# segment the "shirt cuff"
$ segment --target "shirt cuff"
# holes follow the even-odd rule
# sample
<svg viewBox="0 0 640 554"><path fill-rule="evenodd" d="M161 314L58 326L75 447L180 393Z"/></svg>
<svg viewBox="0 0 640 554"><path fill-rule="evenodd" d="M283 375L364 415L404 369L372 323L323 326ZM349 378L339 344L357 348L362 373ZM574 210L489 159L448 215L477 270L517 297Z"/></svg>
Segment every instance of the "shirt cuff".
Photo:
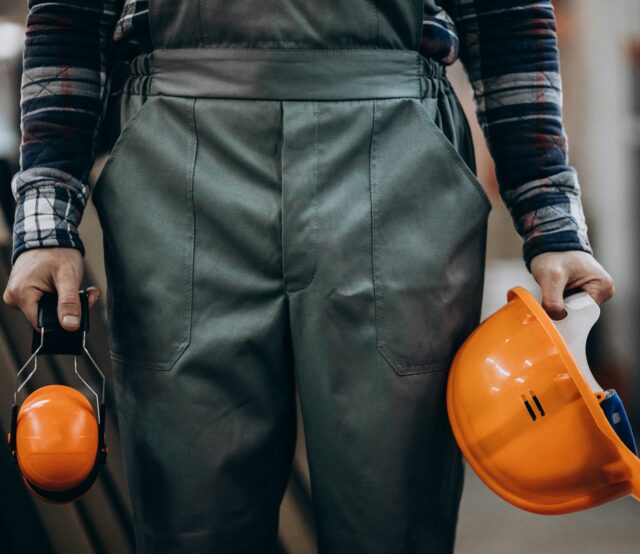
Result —
<svg viewBox="0 0 640 554"><path fill-rule="evenodd" d="M530 264L534 257L545 252L556 252L574 250L578 250L593 254L592 248L589 243L581 241L577 233L569 231L563 232L544 234L530 238L523 243L523 256L527 269L531 271Z"/></svg>
<svg viewBox="0 0 640 554"><path fill-rule="evenodd" d="M530 264L533 258L541 253L574 250L578 250L593 253L588 236L588 230L580 198L580 190L574 169L557 175L528 183L507 194L505 199L517 230L523 239L523 257L527 268L530 272Z"/></svg>
<svg viewBox="0 0 640 554"><path fill-rule="evenodd" d="M56 247L76 248L84 257L85 251L84 246L79 236L78 229L86 203L87 187L71 177L55 169L37 168L16 175L12 182L12 190L16 199L16 209L13 230L13 243L12 266L20 254L26 250L35 248Z"/></svg>

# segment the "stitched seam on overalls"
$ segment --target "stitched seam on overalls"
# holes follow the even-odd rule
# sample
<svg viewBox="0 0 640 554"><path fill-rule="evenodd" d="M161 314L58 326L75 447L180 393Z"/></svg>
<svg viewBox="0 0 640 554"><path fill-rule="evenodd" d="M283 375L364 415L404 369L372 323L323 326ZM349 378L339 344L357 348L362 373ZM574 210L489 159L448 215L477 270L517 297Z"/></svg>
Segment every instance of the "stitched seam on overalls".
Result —
<svg viewBox="0 0 640 554"><path fill-rule="evenodd" d="M197 98L202 101L214 100L218 101L241 100L268 102L284 101L299 102L334 103L351 103L360 102L367 103L374 99L373 97L342 98L338 99L332 98L316 98L312 99L296 98L290 98L284 99L271 97L221 96L198 96ZM169 94L165 92L160 92L145 94L141 92L130 92L129 96L159 97L176 98L194 98L194 96L189 94ZM397 100L409 98L419 100L416 96L401 96L375 97L375 100Z"/></svg>
<svg viewBox="0 0 640 554"><path fill-rule="evenodd" d="M284 147L285 139L284 116L284 102L280 100L280 147L279 151L280 159L280 230L280 241L281 269L284 293L287 293L286 275L285 270L284 225Z"/></svg>
<svg viewBox="0 0 640 554"><path fill-rule="evenodd" d="M303 48L299 47L285 48L262 48L229 46L219 45L214 45L210 46L170 48L159 48L153 51L158 52L195 51L218 50L228 50L265 52L271 52L275 51L282 52L311 52L322 53L345 52L366 52L374 56L385 53L388 54L408 55L406 53L419 54L418 50L413 50L405 48L368 48L364 47L360 48Z"/></svg>
<svg viewBox="0 0 640 554"><path fill-rule="evenodd" d="M287 293L292 293L304 290L312 284L316 276L318 263L317 260L318 254L319 232L318 203L319 161L318 146L319 124L319 106L316 101L314 112L316 120L315 133L315 156L316 160L314 172L315 182L315 187L312 200L314 224L313 241L313 272L311 278L306 284L294 289L285 289Z"/></svg>
<svg viewBox="0 0 640 554"><path fill-rule="evenodd" d="M190 185L189 189L192 214L191 253L191 261L188 265L191 275L190 274L191 282L190 287L191 291L190 298L190 312L189 325L190 329L187 343L180 355L176 358L176 362L186 350L191 342L193 327L194 301L195 291L195 268L196 246L196 225L195 190L195 180L199 142L196 112L196 108L197 98L193 100L192 108L193 136L192 146L193 150L192 163L190 178Z"/></svg>
<svg viewBox="0 0 640 554"><path fill-rule="evenodd" d="M379 294L375 287L376 273L376 262L375 233L376 227L375 223L376 219L376 202L374 192L374 185L377 181L377 171L375 155L375 131L376 111L377 103L375 99L372 102L372 125L369 149L369 157L370 161L369 166L370 200L371 206L371 265L374 302L374 320L376 347L380 343L380 339L378 329Z"/></svg>

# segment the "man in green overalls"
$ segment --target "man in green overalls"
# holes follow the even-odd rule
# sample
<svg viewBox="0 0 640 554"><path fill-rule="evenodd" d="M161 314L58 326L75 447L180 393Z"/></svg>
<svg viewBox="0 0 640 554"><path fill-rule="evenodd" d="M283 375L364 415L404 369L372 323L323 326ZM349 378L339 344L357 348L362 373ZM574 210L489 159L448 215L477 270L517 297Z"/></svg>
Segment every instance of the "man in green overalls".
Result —
<svg viewBox="0 0 640 554"><path fill-rule="evenodd" d="M103 228L108 287L109 338L122 444L139 552L246 554L276 552L279 505L288 480L295 438L294 382L298 388L305 429L319 546L321 553L451 553L462 484L462 462L447 420L445 402L447 371L456 349L479 321L483 285L488 199L475 176L473 147L466 119L444 72L460 48L472 77L505 198L525 239L525 260L542 287L546 310L560 318L565 286L582 286L601 302L614 292L611 279L590 254L573 169L568 167L558 112L557 60L550 3L448 2L447 10L432 0L239 1L143 0L50 3L32 0L23 84L23 164L13 184L18 206L14 236L14 268L3 299L34 323L35 306L44 289L59 291L59 319L67 329L76 329L83 248L76 229L88 194L86 179L105 92L109 48L127 36L135 52L120 97L122 129L92 195Z"/></svg>

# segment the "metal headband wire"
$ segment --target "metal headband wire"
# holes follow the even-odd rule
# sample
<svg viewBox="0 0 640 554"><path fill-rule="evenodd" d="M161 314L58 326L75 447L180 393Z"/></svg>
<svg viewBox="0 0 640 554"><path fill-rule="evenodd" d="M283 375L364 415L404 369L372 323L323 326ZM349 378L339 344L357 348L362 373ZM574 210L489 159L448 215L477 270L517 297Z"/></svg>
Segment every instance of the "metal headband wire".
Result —
<svg viewBox="0 0 640 554"><path fill-rule="evenodd" d="M91 364L100 376L102 383L100 397L78 371L77 360L78 356L74 356L74 372L91 393L95 399L96 403L96 410L98 425L101 421L101 415L100 404L105 402L106 390L106 380L105 376L92 356L86 346L86 331L83 331L82 347L84 352L90 360ZM36 372L38 368L38 360L37 355L42 348L44 343L44 327L42 327L40 332L41 338L40 344L18 372L16 376L16 389L14 393L14 405L17 405L17 396L30 380ZM22 382L19 381L22 374L35 357L33 369Z"/></svg>

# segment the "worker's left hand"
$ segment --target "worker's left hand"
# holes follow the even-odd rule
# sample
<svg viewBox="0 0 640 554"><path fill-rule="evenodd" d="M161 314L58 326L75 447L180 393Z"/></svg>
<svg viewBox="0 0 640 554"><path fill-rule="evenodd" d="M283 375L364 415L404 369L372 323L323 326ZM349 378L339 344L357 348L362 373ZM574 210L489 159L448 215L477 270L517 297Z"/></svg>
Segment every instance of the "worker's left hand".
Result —
<svg viewBox="0 0 640 554"><path fill-rule="evenodd" d="M542 306L552 319L558 320L564 318L566 313L563 297L564 290L577 288L585 290L599 305L612 297L614 293L614 283L612 278L592 255L583 251L563 251L561 252L548 252L537 255L532 260L530 266L532 275L541 288L542 292Z"/></svg>

